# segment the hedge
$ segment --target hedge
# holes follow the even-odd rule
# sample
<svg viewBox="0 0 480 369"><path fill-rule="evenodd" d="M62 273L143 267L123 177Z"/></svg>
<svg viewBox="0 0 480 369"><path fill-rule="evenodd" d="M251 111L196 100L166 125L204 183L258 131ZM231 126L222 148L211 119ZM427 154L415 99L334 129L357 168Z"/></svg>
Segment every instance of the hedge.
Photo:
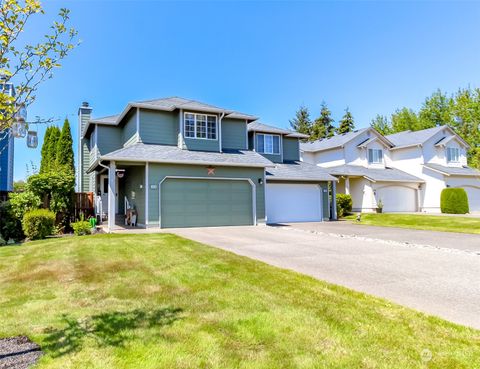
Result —
<svg viewBox="0 0 480 369"><path fill-rule="evenodd" d="M56 218L55 213L50 211L46 209L37 209L25 213L22 224L25 234L28 238L32 240L39 239L43 239L50 235L54 233L54 226Z"/></svg>
<svg viewBox="0 0 480 369"><path fill-rule="evenodd" d="M469 212L468 197L466 191L462 188L446 188L442 190L441 195L440 205L442 213L455 214L465 214Z"/></svg>

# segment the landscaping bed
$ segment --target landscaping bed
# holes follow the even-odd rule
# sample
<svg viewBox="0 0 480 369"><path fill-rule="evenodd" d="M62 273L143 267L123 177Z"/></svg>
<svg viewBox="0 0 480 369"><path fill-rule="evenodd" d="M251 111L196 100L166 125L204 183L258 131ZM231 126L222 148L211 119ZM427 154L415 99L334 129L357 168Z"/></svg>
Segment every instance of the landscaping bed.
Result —
<svg viewBox="0 0 480 369"><path fill-rule="evenodd" d="M373 297L168 234L143 234L139 235L101 235L52 239L30 242L21 246L7 246L0 249L0 337L26 335L40 346L44 353L36 368L283 368L469 368L480 366L480 331L461 326Z"/></svg>

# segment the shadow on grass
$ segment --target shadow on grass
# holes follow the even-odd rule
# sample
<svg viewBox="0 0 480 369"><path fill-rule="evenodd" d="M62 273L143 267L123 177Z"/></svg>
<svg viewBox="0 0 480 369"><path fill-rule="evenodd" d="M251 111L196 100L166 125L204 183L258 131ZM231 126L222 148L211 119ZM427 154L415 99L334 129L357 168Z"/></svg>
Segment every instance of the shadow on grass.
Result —
<svg viewBox="0 0 480 369"><path fill-rule="evenodd" d="M182 310L178 308L164 308L147 311L138 309L126 312L112 312L96 315L78 320L66 315L62 316L63 328L49 328L45 330L47 337L43 340L42 349L53 357L57 357L75 352L80 351L86 338L92 338L97 342L99 346L123 346L127 341L135 338L136 336L134 331L138 329L169 326L178 319Z"/></svg>

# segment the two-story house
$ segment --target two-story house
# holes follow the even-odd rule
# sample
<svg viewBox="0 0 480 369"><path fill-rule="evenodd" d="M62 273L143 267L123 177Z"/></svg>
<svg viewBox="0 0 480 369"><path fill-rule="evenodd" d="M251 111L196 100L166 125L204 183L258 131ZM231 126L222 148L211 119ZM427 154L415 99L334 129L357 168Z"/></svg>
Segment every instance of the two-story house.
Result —
<svg viewBox="0 0 480 369"><path fill-rule="evenodd" d="M337 192L351 194L353 202L353 210L365 212L374 211L379 207L380 201L383 205L383 210L387 212L415 212L421 208L421 197L420 193L424 180L420 177L395 167L391 154L391 150L394 144L390 139L385 137L372 128L366 128L328 138L301 144L302 161L325 168L331 174L338 178Z"/></svg>
<svg viewBox="0 0 480 369"><path fill-rule="evenodd" d="M470 212L480 212L480 172L467 166L467 152L469 145L448 126L441 126L419 131L406 131L386 136L394 145L390 150L393 166L423 180L420 203L422 212L440 212L440 195L442 190L447 187L460 187L466 190L469 202Z"/></svg>
<svg viewBox="0 0 480 369"><path fill-rule="evenodd" d="M262 148L249 145L258 132L250 130L250 124L258 119L254 116L178 97L129 103L119 115L91 119L92 110L86 102L79 108L79 124L80 128L78 182L80 192L94 191L97 195L97 213L108 218L108 228L113 229L118 214L125 214L126 208L134 208L137 215L137 224L147 227L171 227L245 225L272 222L267 218L281 219L266 209L266 193L269 189L270 178L283 162L274 163L270 160L278 156L286 161L298 159L292 152L291 141L298 147L299 136L290 132L263 136ZM294 174L277 177L279 184L290 183L316 185L321 218L329 218L327 183L335 179L320 169L316 178L301 177L298 170L293 169ZM298 162L290 164L294 168L304 168ZM282 137L294 134L284 141ZM284 220L291 221L297 220L292 217ZM116 222L124 222L119 216Z"/></svg>

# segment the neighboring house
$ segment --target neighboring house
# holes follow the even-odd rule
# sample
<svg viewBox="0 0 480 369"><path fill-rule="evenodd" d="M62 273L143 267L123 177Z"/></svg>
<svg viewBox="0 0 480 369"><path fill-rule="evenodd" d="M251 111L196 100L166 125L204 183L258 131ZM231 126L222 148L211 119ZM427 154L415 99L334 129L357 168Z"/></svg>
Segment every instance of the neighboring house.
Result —
<svg viewBox="0 0 480 369"><path fill-rule="evenodd" d="M256 122L251 122L248 126L248 133L249 149L255 151L273 162L275 166L266 168L266 207L267 223L274 223L328 220L330 218L335 218L336 207L334 202L330 204L329 183L335 184L336 178L330 175L323 169L311 164L300 161L300 140L308 138L306 135Z"/></svg>
<svg viewBox="0 0 480 369"><path fill-rule="evenodd" d="M469 145L448 126L441 126L415 132L407 131L387 136L385 137L395 145L390 150L393 166L420 178L424 181L421 193L421 210L428 212L440 212L440 195L442 190L447 187L460 187L465 189L468 195L470 212L480 212L480 172L467 166L467 152Z"/></svg>
<svg viewBox="0 0 480 369"><path fill-rule="evenodd" d="M266 209L265 198L270 186L270 171L278 170L271 160L279 156L288 162L292 160L290 167L304 167L298 160L298 135L291 132L278 134L279 138L264 138L262 155L249 148L249 142L256 133L249 133L250 123L258 120L254 116L178 97L129 103L121 114L97 119L91 119L92 109L85 103L79 108L79 120L80 128L78 181L79 191L94 191L97 195L96 212L108 217L108 225L111 230L115 225L115 221L122 223L126 208L134 208L138 215L137 221L140 226L165 228L170 227L241 225L251 225L268 222L267 217L280 217ZM319 187L327 188L326 181L335 179L322 172L324 177L311 178L299 175L299 170L280 179L282 183L315 184L318 189L318 204L329 204ZM326 209L321 206L322 218L328 218ZM293 155L291 144L297 147L297 156ZM293 135L284 142L283 136ZM278 166L284 165L279 158Z"/></svg>
<svg viewBox="0 0 480 369"><path fill-rule="evenodd" d="M394 167L390 151L395 144L372 128L366 128L324 139L301 144L302 160L307 163L315 164L326 169L332 175L338 178L337 192L351 194L353 202L353 210L365 212L374 211L379 207L379 202L383 203L383 209L387 212L415 212L421 208L421 197L420 193L423 179Z"/></svg>
<svg viewBox="0 0 480 369"><path fill-rule="evenodd" d="M14 138L9 129L0 132L0 192L13 191L13 181L14 159ZM2 92L11 96L15 95L15 91L12 83L5 83L0 80L0 90L4 91Z"/></svg>

